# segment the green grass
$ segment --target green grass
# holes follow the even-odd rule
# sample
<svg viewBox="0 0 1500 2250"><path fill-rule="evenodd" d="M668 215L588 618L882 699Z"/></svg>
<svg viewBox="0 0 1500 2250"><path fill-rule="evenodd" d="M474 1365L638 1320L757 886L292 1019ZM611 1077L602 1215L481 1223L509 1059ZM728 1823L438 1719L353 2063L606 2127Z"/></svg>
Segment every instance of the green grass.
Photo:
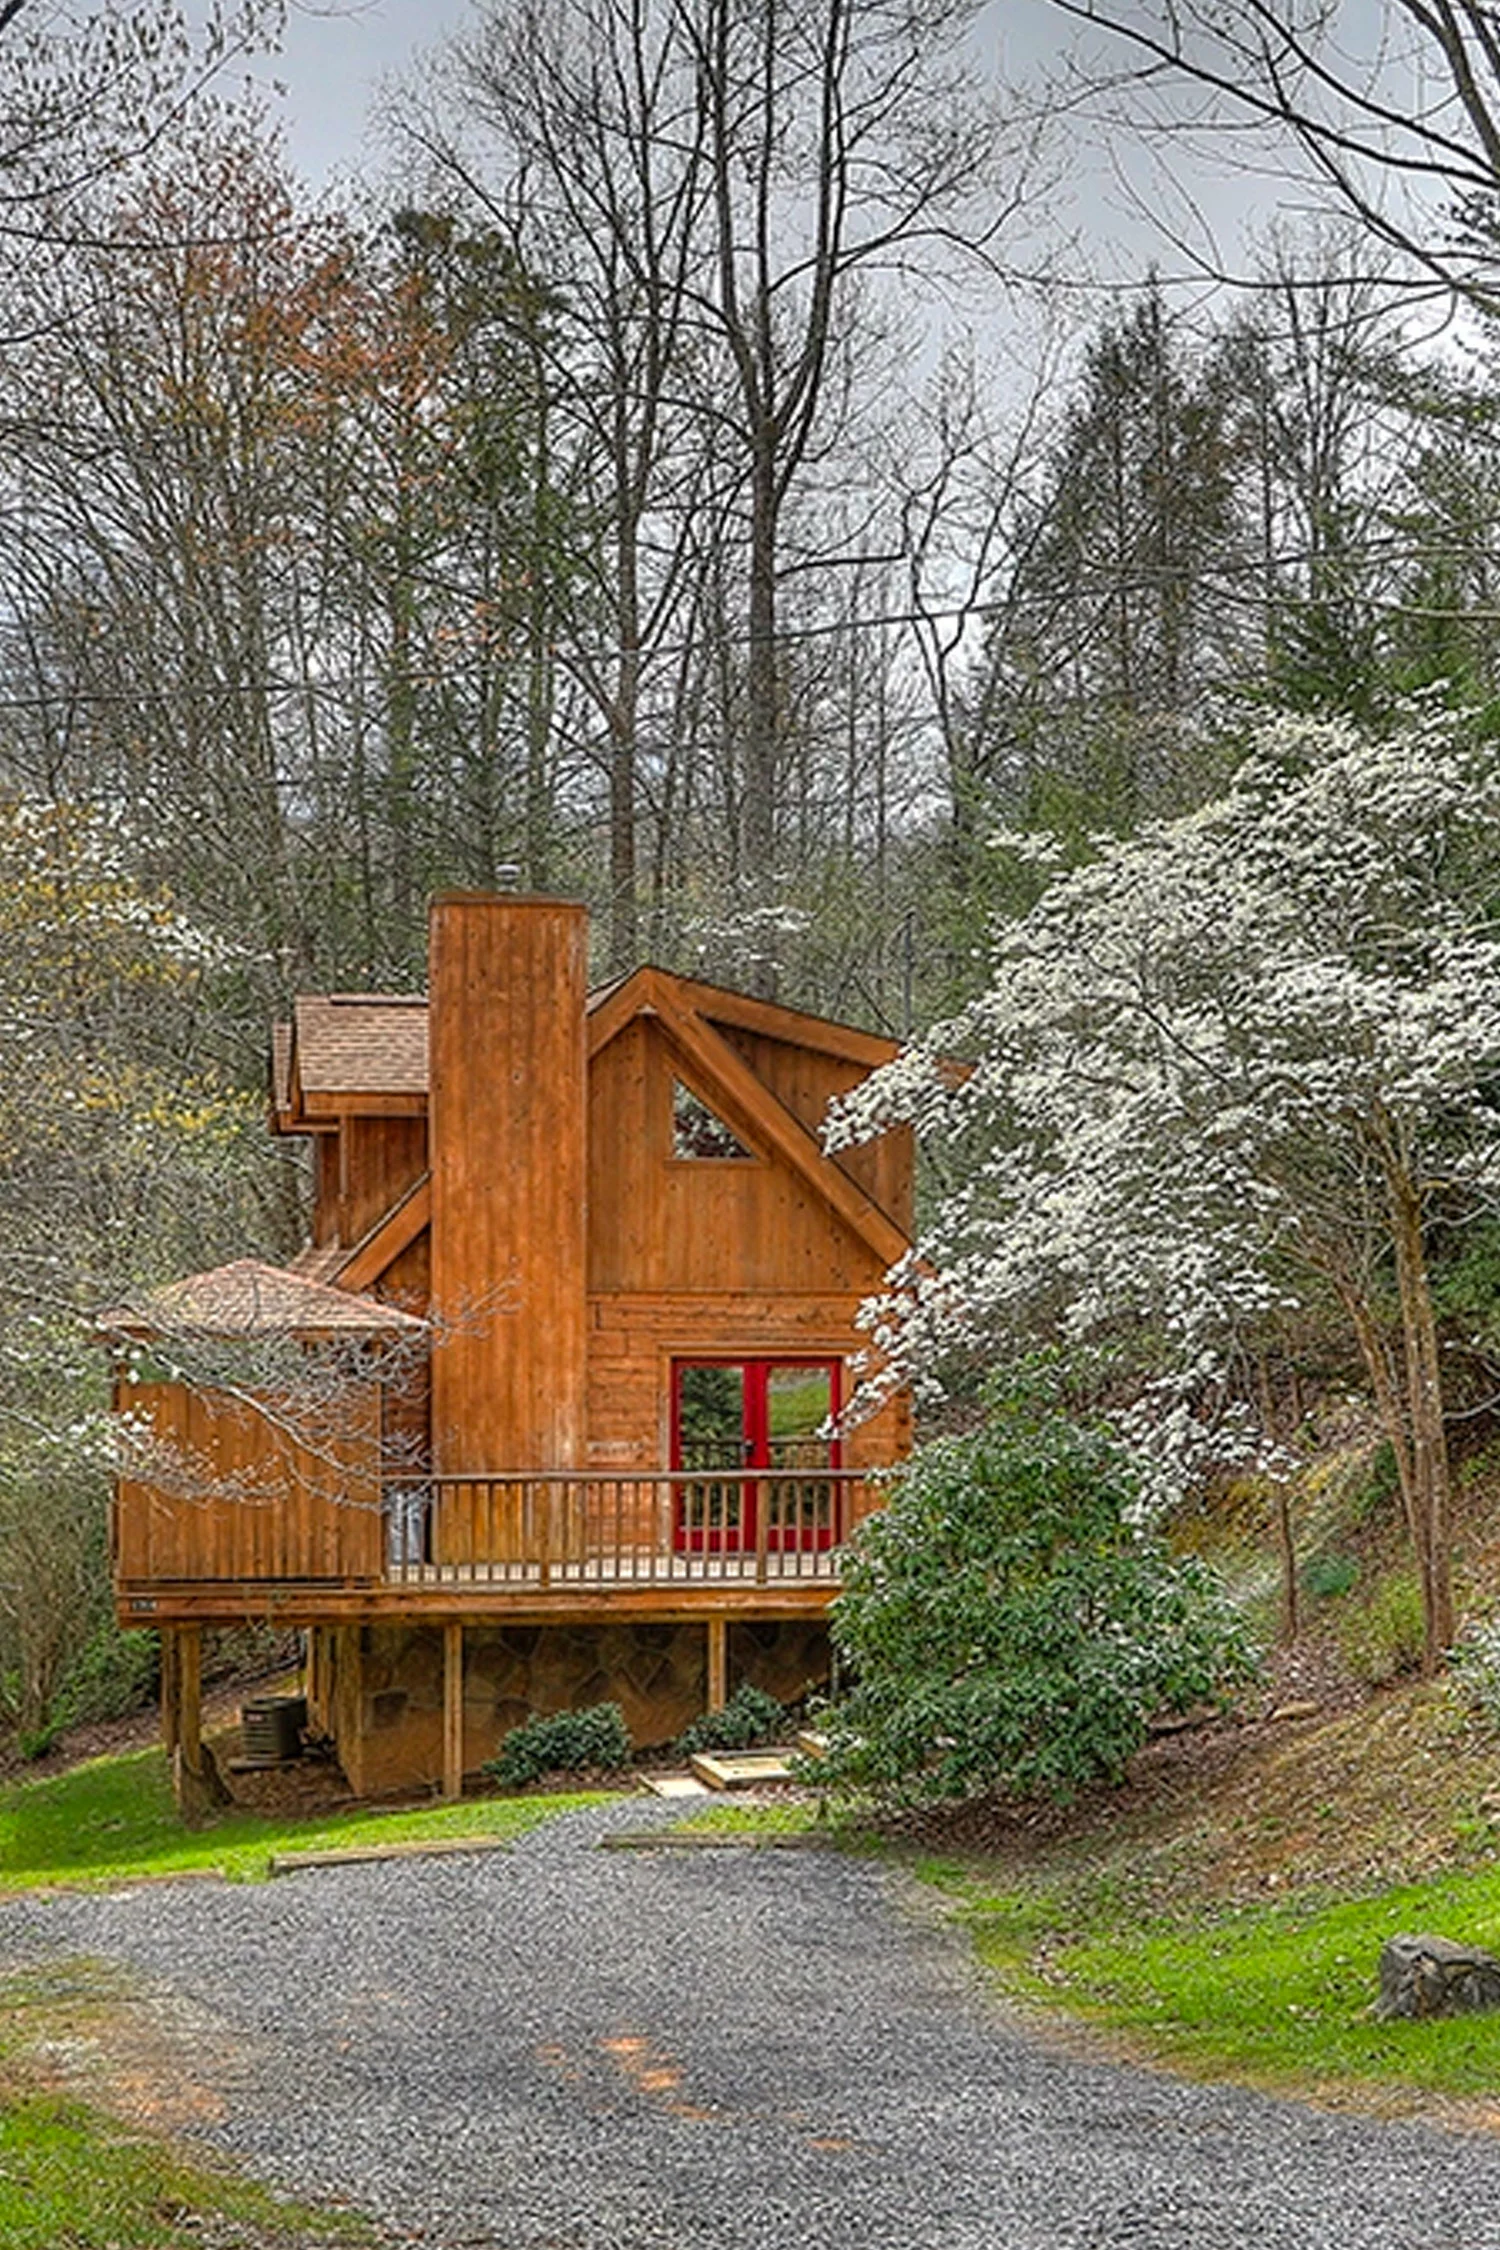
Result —
<svg viewBox="0 0 1500 2250"><path fill-rule="evenodd" d="M109 2082L110 2040L129 2017L136 1996L123 1974L109 1963L73 1959L0 1979L0 2241L10 2250L146 2250L201 2250L208 2227L221 2250L314 2250L314 2246L367 2246L374 2236L366 2222L345 2212L293 2204L224 2166L190 2156L165 2140L122 2129L113 2119L47 2084L59 2050L85 2057L90 2084ZM140 2091L135 2059L127 2050L124 2066L134 2091Z"/></svg>
<svg viewBox="0 0 1500 2250"><path fill-rule="evenodd" d="M202 2220L210 2216L221 2223L215 2241L311 2250L311 2245L371 2243L372 2230L340 2213L323 2213L283 2203L252 2183L187 2160L168 2147L124 2134L93 2113L52 2099L23 2097L0 2106L0 2242L15 2250L188 2250L203 2243ZM238 2231L231 2237L221 2230L226 2222Z"/></svg>
<svg viewBox="0 0 1500 2250"><path fill-rule="evenodd" d="M199 1829L185 1829L174 1805L165 1758L158 1749L91 1762L54 1777L0 1789L0 1891L76 1883L99 1883L217 1868L234 1881L265 1878L272 1854L284 1851L460 1837L511 1838L562 1811L599 1800L599 1792L475 1800L381 1813L364 1810L298 1820L232 1811Z"/></svg>
<svg viewBox="0 0 1500 2250"><path fill-rule="evenodd" d="M1382 2024L1372 2014L1381 1945L1396 1933L1433 1930L1500 1951L1500 1868L1454 1873L1359 1898L1308 1892L1274 1907L1228 1912L1199 1908L1188 1918L1142 1925L1118 1921L1108 1887L983 1894L972 1876L948 1864L928 1862L918 1870L953 1896L983 1958L1006 1988L1020 1997L1062 2007L1097 2026L1128 2034L1151 2053L1195 2075L1220 2075L1303 2091L1344 2087L1491 2099L1500 2085L1500 2016Z"/></svg>
<svg viewBox="0 0 1500 2250"><path fill-rule="evenodd" d="M678 1824L685 1829L751 1835L775 1833L799 1833L813 1830L819 1826L816 1806L804 1800L766 1803L747 1803L728 1798L708 1803Z"/></svg>

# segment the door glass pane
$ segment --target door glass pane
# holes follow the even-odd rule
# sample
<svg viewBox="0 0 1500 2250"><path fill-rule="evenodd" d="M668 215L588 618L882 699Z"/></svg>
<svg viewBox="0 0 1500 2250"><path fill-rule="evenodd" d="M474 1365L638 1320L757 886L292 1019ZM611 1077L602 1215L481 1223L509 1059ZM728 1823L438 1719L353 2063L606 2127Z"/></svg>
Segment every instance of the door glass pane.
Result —
<svg viewBox="0 0 1500 2250"><path fill-rule="evenodd" d="M815 1471L832 1465L832 1440L823 1431L832 1411L832 1370L826 1366L773 1365L767 1369L767 1427L768 1465L781 1474L768 1490L769 1518L772 1527L799 1540L827 1529L831 1521L832 1487L825 1478L795 1472Z"/></svg>
<svg viewBox="0 0 1500 2250"><path fill-rule="evenodd" d="M772 1365L767 1374L769 1465L775 1469L822 1468L830 1464L830 1439L820 1434L832 1412L831 1371L827 1366Z"/></svg>
<svg viewBox="0 0 1500 2250"><path fill-rule="evenodd" d="M745 1415L745 1370L742 1365L706 1364L685 1366L680 1370L678 1435L680 1464L683 1469L740 1468L744 1461Z"/></svg>
<svg viewBox="0 0 1500 2250"><path fill-rule="evenodd" d="M684 1365L679 1372L677 1445L679 1467L694 1472L739 1471L745 1464L745 1368L740 1364ZM743 1515L744 1487L736 1478L706 1475L681 1488L680 1499L687 1530L712 1534L738 1533Z"/></svg>

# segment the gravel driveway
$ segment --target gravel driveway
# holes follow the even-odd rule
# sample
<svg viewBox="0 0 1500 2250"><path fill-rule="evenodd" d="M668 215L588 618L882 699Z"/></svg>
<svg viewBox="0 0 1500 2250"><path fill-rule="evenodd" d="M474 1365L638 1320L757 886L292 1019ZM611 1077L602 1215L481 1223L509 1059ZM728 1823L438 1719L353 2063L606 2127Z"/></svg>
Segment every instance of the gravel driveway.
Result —
<svg viewBox="0 0 1500 2250"><path fill-rule="evenodd" d="M878 1864L812 1852L610 1852L594 1848L604 1826L641 1824L636 1805L568 1816L533 1831L511 1853L309 1871L255 1888L189 1884L0 1905L0 1961L85 1955L123 1963L176 2031L173 2069L194 2082L182 2111L203 2135L286 2188L345 2199L389 2223L399 2238L509 2250L749 2250L1116 2250L1282 2250L1495 2250L1500 2243L1500 2140L1327 2116L1239 2091L1195 2087L1067 2054L1017 2027L987 1998L963 1948Z"/></svg>

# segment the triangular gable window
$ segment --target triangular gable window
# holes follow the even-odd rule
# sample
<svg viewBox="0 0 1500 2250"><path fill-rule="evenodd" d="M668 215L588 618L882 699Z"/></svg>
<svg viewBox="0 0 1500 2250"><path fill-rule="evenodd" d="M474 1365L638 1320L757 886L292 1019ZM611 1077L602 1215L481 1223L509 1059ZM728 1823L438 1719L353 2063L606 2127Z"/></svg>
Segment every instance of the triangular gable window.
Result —
<svg viewBox="0 0 1500 2250"><path fill-rule="evenodd" d="M748 1160L752 1155L728 1125L691 1090L680 1081L673 1081L673 1155L675 1159Z"/></svg>

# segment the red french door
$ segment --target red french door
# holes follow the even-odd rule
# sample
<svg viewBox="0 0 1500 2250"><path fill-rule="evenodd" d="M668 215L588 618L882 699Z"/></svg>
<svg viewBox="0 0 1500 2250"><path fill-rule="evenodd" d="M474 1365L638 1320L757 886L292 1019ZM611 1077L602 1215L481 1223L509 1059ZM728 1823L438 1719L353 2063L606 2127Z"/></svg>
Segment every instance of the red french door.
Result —
<svg viewBox="0 0 1500 2250"><path fill-rule="evenodd" d="M674 1538L680 1548L726 1552L827 1547L836 1539L836 1486L826 1473L840 1466L839 1440L825 1433L842 1406L838 1359L757 1358L736 1360L680 1360L673 1364L671 1466L690 1474L675 1486Z"/></svg>

